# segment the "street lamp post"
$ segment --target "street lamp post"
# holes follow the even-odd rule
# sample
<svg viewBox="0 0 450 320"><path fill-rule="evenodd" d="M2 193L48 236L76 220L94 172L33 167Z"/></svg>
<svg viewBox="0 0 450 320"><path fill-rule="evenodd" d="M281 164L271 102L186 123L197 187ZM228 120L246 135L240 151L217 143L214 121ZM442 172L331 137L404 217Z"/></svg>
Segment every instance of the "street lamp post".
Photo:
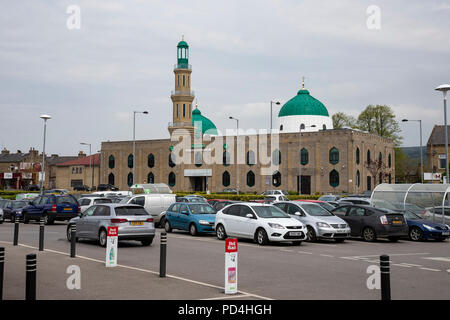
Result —
<svg viewBox="0 0 450 320"><path fill-rule="evenodd" d="M132 177L132 185L134 184L135 180L135 119L136 113L148 114L148 111L133 111L133 150L132 154L133 160Z"/></svg>
<svg viewBox="0 0 450 320"><path fill-rule="evenodd" d="M298 182L299 186L299 195L301 195L301 173L302 169L301 156L301 133L302 129L311 128L315 128L316 126L317 125L306 126L302 125L300 126L299 135L299 143L300 155L299 172L299 178Z"/></svg>
<svg viewBox="0 0 450 320"><path fill-rule="evenodd" d="M447 122L447 111L446 100L447 102L446 95L448 90L449 92L450 88L450 84L443 84L434 89L443 92L444 108L444 132L445 140L446 160L446 183L450 182L448 178L449 174L448 172L449 170L448 147L448 143Z"/></svg>
<svg viewBox="0 0 450 320"><path fill-rule="evenodd" d="M40 118L44 120L44 129L43 148L43 156L41 172L40 187L40 194L43 195L43 185L45 173L45 154L46 136L46 124L47 120L51 119L51 116L49 115L44 115L46 114L40 116Z"/></svg>
<svg viewBox="0 0 450 320"><path fill-rule="evenodd" d="M82 145L88 145L89 147L89 165L91 176L91 188L89 189L93 190L94 183L93 180L94 180L93 177L92 160L91 144L89 143L83 143L83 142L79 144Z"/></svg>
<svg viewBox="0 0 450 320"><path fill-rule="evenodd" d="M239 171L238 154L238 143L239 125L239 119L235 118L230 116L229 119L235 120L237 124L236 141L236 183L237 195L239 195Z"/></svg>
<svg viewBox="0 0 450 320"><path fill-rule="evenodd" d="M421 182L423 185L424 179L424 173L423 160L422 143L422 120L418 120L402 119L402 122L406 122L410 121L419 122L420 128L420 149L421 173Z"/></svg>
<svg viewBox="0 0 450 320"><path fill-rule="evenodd" d="M275 101L270 101L270 127L271 131L273 128L272 123L273 111L272 111L273 109L272 106L274 102L276 105L280 105L280 102L279 101L273 102Z"/></svg>

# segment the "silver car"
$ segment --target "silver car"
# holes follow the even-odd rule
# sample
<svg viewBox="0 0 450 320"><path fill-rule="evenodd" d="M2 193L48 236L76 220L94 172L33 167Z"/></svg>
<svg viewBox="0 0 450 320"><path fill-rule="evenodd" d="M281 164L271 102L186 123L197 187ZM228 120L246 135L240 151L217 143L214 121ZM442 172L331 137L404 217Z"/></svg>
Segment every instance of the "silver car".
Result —
<svg viewBox="0 0 450 320"><path fill-rule="evenodd" d="M290 202L280 202L273 204L293 217L301 221L307 228L307 240L313 242L319 239L333 239L337 242L342 242L350 237L350 227L344 220L334 215L319 205L314 203Z"/></svg>
<svg viewBox="0 0 450 320"><path fill-rule="evenodd" d="M155 235L155 228L152 216L141 206L126 204L98 204L90 207L79 216L70 220L67 229L67 239L71 242L71 225L76 224L76 240L81 239L98 240L101 246L106 246L107 240L107 228L111 226L118 226L118 236L119 240L136 240L141 242L145 246L150 246Z"/></svg>

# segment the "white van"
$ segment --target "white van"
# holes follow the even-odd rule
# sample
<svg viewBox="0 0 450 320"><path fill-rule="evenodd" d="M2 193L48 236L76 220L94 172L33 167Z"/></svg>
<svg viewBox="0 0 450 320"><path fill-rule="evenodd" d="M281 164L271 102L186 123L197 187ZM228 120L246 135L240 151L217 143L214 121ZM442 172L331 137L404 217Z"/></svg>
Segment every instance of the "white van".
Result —
<svg viewBox="0 0 450 320"><path fill-rule="evenodd" d="M134 204L143 206L152 216L155 224L159 223L160 219L164 215L166 210L172 203L176 202L176 194L136 194L131 197L127 202L127 204Z"/></svg>

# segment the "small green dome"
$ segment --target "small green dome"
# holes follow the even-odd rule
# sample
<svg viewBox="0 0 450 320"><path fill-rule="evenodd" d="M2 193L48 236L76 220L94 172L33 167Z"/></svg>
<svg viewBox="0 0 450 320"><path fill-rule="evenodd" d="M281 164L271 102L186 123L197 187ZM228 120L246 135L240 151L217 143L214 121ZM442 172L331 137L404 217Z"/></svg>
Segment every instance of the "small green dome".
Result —
<svg viewBox="0 0 450 320"><path fill-rule="evenodd" d="M187 43L188 42L186 42L183 40L181 41L177 44L177 48L178 47L188 48L189 47Z"/></svg>
<svg viewBox="0 0 450 320"><path fill-rule="evenodd" d="M279 113L278 117L290 116L299 115L308 115L329 116L328 110L326 108L321 102L310 95L309 91L305 89L302 89L298 91L297 95L284 104Z"/></svg>
<svg viewBox="0 0 450 320"><path fill-rule="evenodd" d="M197 108L192 111L192 123L195 128L197 122L201 122L202 135L203 133L204 135L207 131L207 134L214 135L218 135L218 132L216 127L212 121L207 118L203 116L198 108ZM197 127L196 126L196 131L197 131Z"/></svg>

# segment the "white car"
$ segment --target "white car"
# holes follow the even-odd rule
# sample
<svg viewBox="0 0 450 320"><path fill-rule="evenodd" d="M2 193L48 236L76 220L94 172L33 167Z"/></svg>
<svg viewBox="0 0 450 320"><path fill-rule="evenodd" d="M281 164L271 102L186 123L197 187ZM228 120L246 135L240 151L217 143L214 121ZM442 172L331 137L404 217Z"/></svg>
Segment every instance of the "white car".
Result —
<svg viewBox="0 0 450 320"><path fill-rule="evenodd" d="M112 199L103 197L86 197L78 199L78 203L80 204L80 210L82 214L86 209L95 204L106 203L112 203Z"/></svg>
<svg viewBox="0 0 450 320"><path fill-rule="evenodd" d="M0 224L4 222L4 213L2 209L0 207Z"/></svg>
<svg viewBox="0 0 450 320"><path fill-rule="evenodd" d="M278 242L292 242L296 245L300 245L302 241L306 240L306 229L303 223L291 217L280 209L270 204L248 203L239 203L229 205L216 213L215 228L218 239L223 240L228 237L233 237L253 239L260 245L264 245L271 241Z"/></svg>

